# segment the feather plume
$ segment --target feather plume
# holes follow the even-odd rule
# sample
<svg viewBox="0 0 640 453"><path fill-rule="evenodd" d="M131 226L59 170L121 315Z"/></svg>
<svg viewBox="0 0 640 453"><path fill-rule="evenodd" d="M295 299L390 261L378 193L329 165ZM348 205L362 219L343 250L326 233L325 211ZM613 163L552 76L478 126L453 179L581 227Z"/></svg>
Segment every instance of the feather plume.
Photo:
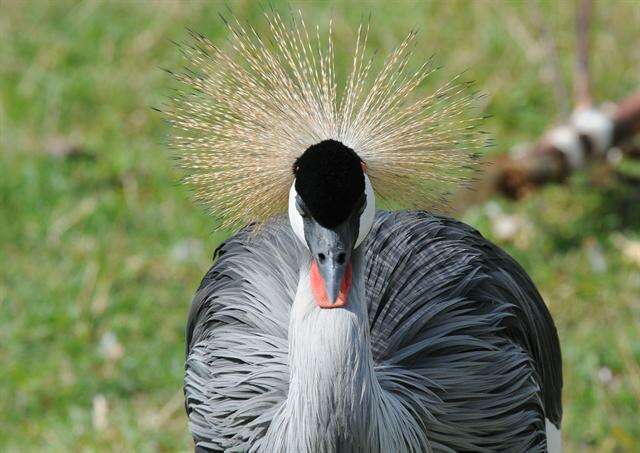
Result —
<svg viewBox="0 0 640 453"><path fill-rule="evenodd" d="M237 18L223 19L229 34L228 44L221 48L200 34L192 33L192 44L182 47L187 70L174 74L183 87L165 109L166 116L177 132L172 136L172 146L179 151L181 166L187 171L186 182L194 188L196 196L221 220L221 227L232 227L251 222L261 222L286 209L288 190L293 180L291 165L308 147L326 139L338 140L356 151L366 164L368 173L378 197L402 208L432 209L442 205L446 193L464 183L473 173L478 150L486 145L486 139L477 127L482 118L472 114L475 97L460 75L422 98L413 94L436 69L429 59L412 70L408 68L416 45L416 34L413 30L386 58L378 70L375 59L366 55L369 23L359 25L350 71L341 83L335 73L332 22L328 28L328 36L322 39L319 27L308 28L300 11L285 19L276 11L265 12L269 36L260 35L252 26L242 24Z"/></svg>

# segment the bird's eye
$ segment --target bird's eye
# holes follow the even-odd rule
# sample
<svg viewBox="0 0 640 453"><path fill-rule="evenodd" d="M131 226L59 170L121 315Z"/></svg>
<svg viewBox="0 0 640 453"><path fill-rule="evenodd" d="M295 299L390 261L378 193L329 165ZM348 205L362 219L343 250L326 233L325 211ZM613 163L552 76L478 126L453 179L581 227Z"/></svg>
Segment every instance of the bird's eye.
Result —
<svg viewBox="0 0 640 453"><path fill-rule="evenodd" d="M296 199L296 208L301 217L305 218L309 215L305 205L303 201L298 197Z"/></svg>

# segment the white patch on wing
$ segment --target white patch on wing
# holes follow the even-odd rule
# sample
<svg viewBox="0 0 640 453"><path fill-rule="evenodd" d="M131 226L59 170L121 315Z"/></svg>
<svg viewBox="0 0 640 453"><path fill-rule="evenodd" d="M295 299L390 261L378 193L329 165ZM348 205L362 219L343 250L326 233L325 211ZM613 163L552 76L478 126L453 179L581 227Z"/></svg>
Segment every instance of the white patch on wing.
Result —
<svg viewBox="0 0 640 453"><path fill-rule="evenodd" d="M561 453L562 449L561 435L561 431L552 423L547 419L545 419L545 427L547 439L547 451L550 453Z"/></svg>

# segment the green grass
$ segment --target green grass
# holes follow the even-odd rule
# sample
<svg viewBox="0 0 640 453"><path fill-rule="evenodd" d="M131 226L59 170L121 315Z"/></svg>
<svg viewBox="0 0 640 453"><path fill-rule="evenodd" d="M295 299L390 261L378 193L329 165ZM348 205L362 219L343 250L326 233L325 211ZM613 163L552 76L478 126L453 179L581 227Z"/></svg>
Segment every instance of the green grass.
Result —
<svg viewBox="0 0 640 453"><path fill-rule="evenodd" d="M170 40L184 40L189 26L219 41L223 33L217 15L226 5L206 3L10 2L0 1L0 403L0 451L172 451L189 449L190 443L182 407L183 331L190 298L210 262L212 251L224 235L213 231L214 221L191 202L188 191L177 184L178 177L163 142L168 129L152 110L168 95L172 82L158 67L177 67L179 54ZM589 171L574 176L567 186L552 186L516 203L500 200L471 208L463 218L511 252L528 270L549 304L559 329L565 359L564 430L568 451L635 451L640 441L640 269L631 252L640 239L640 198L631 189L616 183L594 184ZM465 70L488 95L483 109L493 115L487 125L499 143L494 153L538 136L557 115L546 63L529 6L520 3L462 2L392 3L380 2L303 5L310 21L324 24L333 13L338 41L347 45L360 18L373 11L372 45L387 51L414 26L419 26L422 55L436 54L450 75ZM640 8L633 2L597 5L593 56L594 92L599 99L619 99L637 88L640 77L640 48L637 44ZM564 76L570 78L573 46L573 3L542 5L557 38ZM50 152L57 140L79 146L83 154L58 158ZM261 12L257 4L244 2L231 4L237 15L255 21ZM520 226L503 238L498 229L503 219ZM107 409L101 421L99 408L104 399Z"/></svg>

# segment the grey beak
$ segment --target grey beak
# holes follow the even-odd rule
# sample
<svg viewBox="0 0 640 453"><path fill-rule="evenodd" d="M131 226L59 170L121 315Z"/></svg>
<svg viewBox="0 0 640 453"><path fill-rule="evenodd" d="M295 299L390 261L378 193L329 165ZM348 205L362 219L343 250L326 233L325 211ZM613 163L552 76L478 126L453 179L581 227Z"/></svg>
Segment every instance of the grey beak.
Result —
<svg viewBox="0 0 640 453"><path fill-rule="evenodd" d="M328 299L333 304L334 304L338 296L346 268L346 255L340 248L336 247L334 248L328 248L326 253L319 253L320 257L317 260L319 272L324 281ZM320 258L324 255L324 259Z"/></svg>
<svg viewBox="0 0 640 453"><path fill-rule="evenodd" d="M319 272L324 281L326 290L327 296L331 304L334 304L339 294L341 286L351 255L356 238L352 227L346 222L333 229L323 227L315 222L305 227L305 234L307 242L313 258L317 264Z"/></svg>

